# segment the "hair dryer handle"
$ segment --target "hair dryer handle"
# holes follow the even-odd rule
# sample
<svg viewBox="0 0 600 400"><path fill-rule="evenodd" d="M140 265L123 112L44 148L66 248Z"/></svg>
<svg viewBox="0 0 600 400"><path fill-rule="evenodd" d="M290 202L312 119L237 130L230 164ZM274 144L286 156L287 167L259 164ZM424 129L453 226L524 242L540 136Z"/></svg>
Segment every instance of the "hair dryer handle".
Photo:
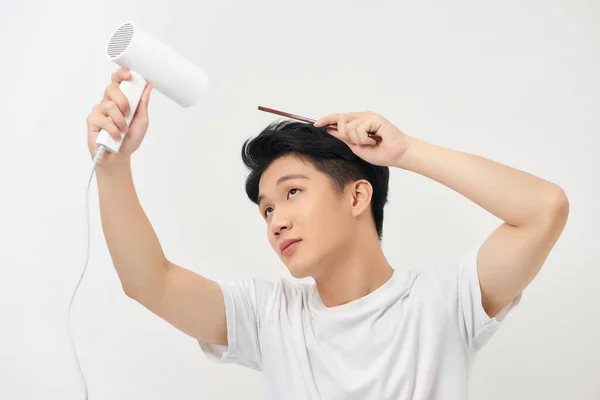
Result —
<svg viewBox="0 0 600 400"><path fill-rule="evenodd" d="M142 76L138 73L130 70L131 77L127 80L121 82L119 87L127 99L130 107L130 111L129 116L125 118L128 127L133 117L141 99L146 83ZM102 128L96 140L96 144L101 144L105 146L107 150L113 153L117 153L121 145L125 134L121 134L121 139L117 141L106 131Z"/></svg>

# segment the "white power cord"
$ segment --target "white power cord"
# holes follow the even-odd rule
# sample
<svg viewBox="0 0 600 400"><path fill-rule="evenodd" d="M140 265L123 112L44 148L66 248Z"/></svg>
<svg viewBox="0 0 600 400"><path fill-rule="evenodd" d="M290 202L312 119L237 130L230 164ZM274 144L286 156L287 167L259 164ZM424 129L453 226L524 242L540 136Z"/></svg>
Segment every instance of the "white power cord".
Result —
<svg viewBox="0 0 600 400"><path fill-rule="evenodd" d="M93 175L97 166L106 150L105 145L100 145L94 159L92 169L87 186L86 193L86 214L88 231L87 238L87 252L85 264L82 273L71 297L68 309L68 319L69 337L74 357L84 388L84 399L88 400L88 388L81 367L74 342L71 326L71 310L74 298L85 274L88 265L90 253L90 234L91 228L90 224L89 201L89 191Z"/></svg>

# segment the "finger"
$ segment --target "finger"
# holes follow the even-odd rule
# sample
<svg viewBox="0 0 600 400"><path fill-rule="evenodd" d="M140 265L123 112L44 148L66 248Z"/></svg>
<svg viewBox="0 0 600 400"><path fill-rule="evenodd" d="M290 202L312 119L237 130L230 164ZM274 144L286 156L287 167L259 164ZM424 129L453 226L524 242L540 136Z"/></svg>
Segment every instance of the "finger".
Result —
<svg viewBox="0 0 600 400"><path fill-rule="evenodd" d="M119 141L122 139L122 135L118 128L110 118L111 117L106 117L102 125L102 129L106 130L110 135L111 137L117 141Z"/></svg>
<svg viewBox="0 0 600 400"><path fill-rule="evenodd" d="M356 127L356 132L362 144L366 145L377 144L377 141L369 135L369 133L367 130L367 126L371 123L367 121L360 124Z"/></svg>
<svg viewBox="0 0 600 400"><path fill-rule="evenodd" d="M113 85L109 85L105 91L105 100L109 100L114 102L118 107L124 117L128 117L130 112L130 107L129 102L124 94L118 86Z"/></svg>
<svg viewBox="0 0 600 400"><path fill-rule="evenodd" d="M151 94L153 88L151 84L147 83L145 87L144 91L140 100L140 102L136 111L136 115L139 117L146 118L148 117L148 106L150 98L150 94Z"/></svg>
<svg viewBox="0 0 600 400"><path fill-rule="evenodd" d="M351 121L357 118L359 118L362 113L347 113L343 114L333 114L325 116L316 121L313 125L317 127L335 124L338 122L339 118L344 117L346 118L346 121Z"/></svg>
<svg viewBox="0 0 600 400"><path fill-rule="evenodd" d="M121 134L116 126L110 118L102 114L98 113L93 113L88 116L88 133L96 133L103 129L109 133L115 140L121 140Z"/></svg>
<svg viewBox="0 0 600 400"><path fill-rule="evenodd" d="M342 137L339 134L338 130L334 128L327 128L327 132L331 135L340 140L340 141L344 141Z"/></svg>
<svg viewBox="0 0 600 400"><path fill-rule="evenodd" d="M380 118L376 117L375 118L371 118L366 120L362 125L367 133L370 134L376 134L383 124L383 122Z"/></svg>
<svg viewBox="0 0 600 400"><path fill-rule="evenodd" d="M111 84L114 84L118 86L123 80L128 80L131 76L131 74L127 68L123 67L111 73Z"/></svg>
<svg viewBox="0 0 600 400"><path fill-rule="evenodd" d="M151 93L153 88L152 84L148 83L147 83L143 92L141 101L147 105L148 105L150 98Z"/></svg>
<svg viewBox="0 0 600 400"><path fill-rule="evenodd" d="M350 147L355 145L351 142L351 140L346 136L342 137L339 133L337 129L333 128L328 128L328 133L335 137Z"/></svg>
<svg viewBox="0 0 600 400"><path fill-rule="evenodd" d="M333 124L337 123L339 116L338 114L331 114L333 115L328 115L323 117L316 121L313 125L317 127L319 127Z"/></svg>
<svg viewBox="0 0 600 400"><path fill-rule="evenodd" d="M128 126L125 119L117 105L112 101L108 101L100 102L99 109L103 115L108 116L122 133L126 133L128 129Z"/></svg>
<svg viewBox="0 0 600 400"><path fill-rule="evenodd" d="M349 135L348 132L346 117L342 114L338 120L337 127L337 129L339 134L343 141L344 141L351 144L355 144Z"/></svg>
<svg viewBox="0 0 600 400"><path fill-rule="evenodd" d="M362 121L359 119L355 119L355 120L349 123L346 127L347 133L350 140L353 144L362 144L360 139L356 131L356 129L357 125Z"/></svg>

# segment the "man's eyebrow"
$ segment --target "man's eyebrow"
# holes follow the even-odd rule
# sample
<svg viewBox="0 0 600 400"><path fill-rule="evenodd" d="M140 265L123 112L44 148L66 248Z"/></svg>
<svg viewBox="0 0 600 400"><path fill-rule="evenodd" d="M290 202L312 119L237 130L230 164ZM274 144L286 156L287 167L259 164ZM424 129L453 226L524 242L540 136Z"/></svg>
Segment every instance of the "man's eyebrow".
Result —
<svg viewBox="0 0 600 400"><path fill-rule="evenodd" d="M290 174L282 176L277 180L276 185L277 186L284 182L288 180L295 179L310 179L309 177L305 175L300 173L295 173L297 174ZM257 201L257 202L259 206L264 198L262 194L258 194Z"/></svg>

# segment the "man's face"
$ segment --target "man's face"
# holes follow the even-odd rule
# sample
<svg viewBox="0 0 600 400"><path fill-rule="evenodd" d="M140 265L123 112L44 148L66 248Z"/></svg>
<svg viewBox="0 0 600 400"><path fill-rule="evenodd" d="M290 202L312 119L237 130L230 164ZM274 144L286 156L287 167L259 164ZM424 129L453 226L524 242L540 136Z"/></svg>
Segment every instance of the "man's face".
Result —
<svg viewBox="0 0 600 400"><path fill-rule="evenodd" d="M336 253L343 250L344 244L350 236L352 227L351 199L346 193L342 194L336 191L329 177L315 168L311 163L303 161L291 154L276 159L262 174L259 184L259 209L267 224L267 233L270 244L295 278L314 277L320 274L325 266L334 258ZM287 249L280 247L290 240L300 240Z"/></svg>

